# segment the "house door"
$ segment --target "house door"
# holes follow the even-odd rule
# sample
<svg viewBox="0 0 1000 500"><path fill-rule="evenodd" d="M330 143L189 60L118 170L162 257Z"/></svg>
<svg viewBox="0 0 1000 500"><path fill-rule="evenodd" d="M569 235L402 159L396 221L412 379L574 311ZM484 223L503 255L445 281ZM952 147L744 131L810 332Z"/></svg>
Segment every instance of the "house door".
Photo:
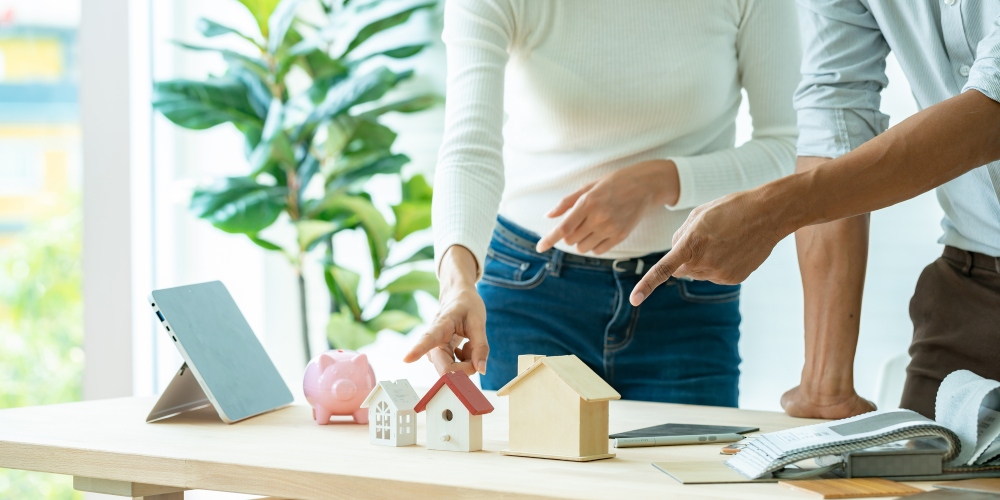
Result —
<svg viewBox="0 0 1000 500"><path fill-rule="evenodd" d="M381 401L376 405L375 420L375 435L377 439L389 440L391 437L391 427L392 421L389 406L385 401Z"/></svg>

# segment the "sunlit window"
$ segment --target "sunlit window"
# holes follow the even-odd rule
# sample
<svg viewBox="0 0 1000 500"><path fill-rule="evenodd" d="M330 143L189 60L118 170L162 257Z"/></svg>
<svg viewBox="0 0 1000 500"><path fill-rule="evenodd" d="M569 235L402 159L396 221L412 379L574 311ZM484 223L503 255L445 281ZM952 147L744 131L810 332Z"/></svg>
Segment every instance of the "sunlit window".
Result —
<svg viewBox="0 0 1000 500"><path fill-rule="evenodd" d="M78 0L22 0L0 2L0 408L56 403L80 399L83 363L82 340L81 256L81 186L80 135L78 116L77 28L80 8ZM70 477L0 469L0 498L78 498Z"/></svg>

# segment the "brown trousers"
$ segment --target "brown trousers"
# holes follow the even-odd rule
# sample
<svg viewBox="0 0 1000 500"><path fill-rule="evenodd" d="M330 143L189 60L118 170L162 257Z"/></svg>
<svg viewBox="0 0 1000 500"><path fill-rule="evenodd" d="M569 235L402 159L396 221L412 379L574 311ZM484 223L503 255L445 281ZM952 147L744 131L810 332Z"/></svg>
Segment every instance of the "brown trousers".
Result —
<svg viewBox="0 0 1000 500"><path fill-rule="evenodd" d="M1000 259L947 246L943 256L925 268L920 276L910 303L910 315L915 328L909 353L912 359L909 365L901 403L901 407L913 410L934 419L936 394L943 379L954 370L966 369L988 379L1000 380Z"/></svg>

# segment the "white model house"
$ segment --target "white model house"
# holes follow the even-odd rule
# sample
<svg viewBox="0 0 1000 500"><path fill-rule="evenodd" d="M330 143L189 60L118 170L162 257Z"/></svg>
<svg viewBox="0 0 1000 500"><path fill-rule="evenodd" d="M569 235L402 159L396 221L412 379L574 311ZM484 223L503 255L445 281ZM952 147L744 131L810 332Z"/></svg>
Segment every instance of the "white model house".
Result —
<svg viewBox="0 0 1000 500"><path fill-rule="evenodd" d="M482 450L482 415L492 412L494 408L466 374L460 372L454 372L443 375L413 409L418 413L426 410L427 449L470 452Z"/></svg>
<svg viewBox="0 0 1000 500"><path fill-rule="evenodd" d="M402 379L395 381L380 381L362 403L361 408L368 408L370 444L392 446L407 446L416 444L416 414L414 407L418 401L417 395L407 380Z"/></svg>

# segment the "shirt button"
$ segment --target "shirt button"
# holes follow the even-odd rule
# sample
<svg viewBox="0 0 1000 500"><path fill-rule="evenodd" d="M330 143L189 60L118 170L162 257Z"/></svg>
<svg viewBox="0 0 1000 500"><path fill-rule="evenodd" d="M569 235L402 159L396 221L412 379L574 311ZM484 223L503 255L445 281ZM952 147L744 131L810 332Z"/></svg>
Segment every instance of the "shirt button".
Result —
<svg viewBox="0 0 1000 500"><path fill-rule="evenodd" d="M959 74L964 77L968 77L970 73L971 68L967 65L962 65L959 69Z"/></svg>

